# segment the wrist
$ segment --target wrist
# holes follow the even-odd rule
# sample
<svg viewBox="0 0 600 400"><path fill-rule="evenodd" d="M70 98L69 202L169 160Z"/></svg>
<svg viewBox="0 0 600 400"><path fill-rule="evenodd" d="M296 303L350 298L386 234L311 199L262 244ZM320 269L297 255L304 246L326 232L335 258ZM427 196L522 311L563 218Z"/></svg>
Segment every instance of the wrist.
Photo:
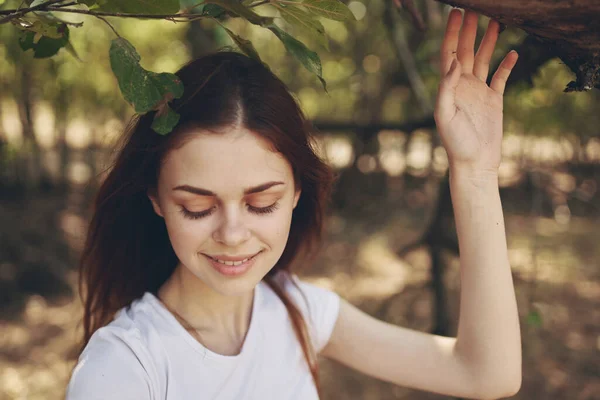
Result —
<svg viewBox="0 0 600 400"><path fill-rule="evenodd" d="M499 178L498 168L485 168L462 165L452 165L451 163L449 170L450 181L454 183L459 182L463 182L477 185L478 186L488 184L498 185L498 176Z"/></svg>

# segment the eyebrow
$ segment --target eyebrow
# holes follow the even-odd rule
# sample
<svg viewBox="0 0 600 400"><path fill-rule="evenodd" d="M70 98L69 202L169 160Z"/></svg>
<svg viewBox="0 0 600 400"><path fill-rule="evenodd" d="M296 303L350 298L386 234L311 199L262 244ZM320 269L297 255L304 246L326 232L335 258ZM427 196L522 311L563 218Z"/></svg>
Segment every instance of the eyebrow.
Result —
<svg viewBox="0 0 600 400"><path fill-rule="evenodd" d="M195 187L188 185L180 185L173 188L173 190L180 191L184 191L198 195L216 197L217 195L213 192L203 188ZM252 194L262 192L267 190L275 186L280 185L284 185L284 182L278 181L272 181L254 187L248 188L244 190L244 195Z"/></svg>

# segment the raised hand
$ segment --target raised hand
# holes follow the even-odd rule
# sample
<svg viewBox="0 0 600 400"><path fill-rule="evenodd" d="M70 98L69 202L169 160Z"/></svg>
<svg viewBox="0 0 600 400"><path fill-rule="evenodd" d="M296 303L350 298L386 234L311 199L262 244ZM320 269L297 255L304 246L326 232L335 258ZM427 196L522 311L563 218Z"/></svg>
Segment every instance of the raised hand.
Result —
<svg viewBox="0 0 600 400"><path fill-rule="evenodd" d="M451 168L465 168L471 170L497 173L501 157L501 147L503 131L503 94L506 82L512 69L517 61L518 55L514 50L508 53L493 76L489 86L486 82L488 76L490 60L499 34L499 22L490 19L487 30L475 55L474 47L477 30L478 15L471 11L465 11L464 18L458 9L453 9L449 16L441 50L441 80L434 115L439 134L447 152Z"/></svg>

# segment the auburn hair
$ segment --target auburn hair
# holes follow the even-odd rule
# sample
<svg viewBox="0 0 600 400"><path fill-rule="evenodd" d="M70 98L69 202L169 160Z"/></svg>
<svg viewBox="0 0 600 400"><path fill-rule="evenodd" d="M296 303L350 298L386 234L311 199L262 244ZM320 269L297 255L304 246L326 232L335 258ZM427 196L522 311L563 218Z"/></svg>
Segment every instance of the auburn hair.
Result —
<svg viewBox="0 0 600 400"><path fill-rule="evenodd" d="M283 287L285 282L275 276L289 279L293 261L313 253L320 241L326 204L333 180L332 170L315 154L311 135L312 127L285 84L260 62L235 52L222 51L193 60L175 73L184 85L184 96L169 103L180 116L179 122L171 133L162 136L150 129L156 111L134 117L122 136L115 158L98 191L80 262L80 291L84 305L84 333L82 351L94 332L111 321L117 311L139 298L147 291L155 294L174 271L178 261L170 242L164 220L155 213L146 194L156 188L162 161L170 150L182 145L193 127L217 132L239 124L267 140L275 151L281 153L291 165L296 185L302 192L293 213L288 241L281 257L264 279L285 305L316 386L319 391L318 371L315 354L304 318Z"/></svg>

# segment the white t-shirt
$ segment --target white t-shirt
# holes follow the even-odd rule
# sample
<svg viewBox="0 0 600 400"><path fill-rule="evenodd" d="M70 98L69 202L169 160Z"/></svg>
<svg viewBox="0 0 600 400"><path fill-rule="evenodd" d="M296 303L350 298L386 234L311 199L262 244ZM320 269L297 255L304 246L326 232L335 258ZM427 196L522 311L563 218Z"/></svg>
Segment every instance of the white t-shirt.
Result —
<svg viewBox="0 0 600 400"><path fill-rule="evenodd" d="M155 296L149 292L119 311L112 322L96 331L81 355L67 388L67 400L123 400L127 399L146 400L198 400L207 399L230 400L252 399L307 400L318 398L312 377L284 304L265 282L260 282L256 287L250 324L240 355L225 356L210 351L192 337ZM314 348L319 353L327 343L337 319L340 300L333 292L297 280L302 294L289 282L285 288L305 318Z"/></svg>

